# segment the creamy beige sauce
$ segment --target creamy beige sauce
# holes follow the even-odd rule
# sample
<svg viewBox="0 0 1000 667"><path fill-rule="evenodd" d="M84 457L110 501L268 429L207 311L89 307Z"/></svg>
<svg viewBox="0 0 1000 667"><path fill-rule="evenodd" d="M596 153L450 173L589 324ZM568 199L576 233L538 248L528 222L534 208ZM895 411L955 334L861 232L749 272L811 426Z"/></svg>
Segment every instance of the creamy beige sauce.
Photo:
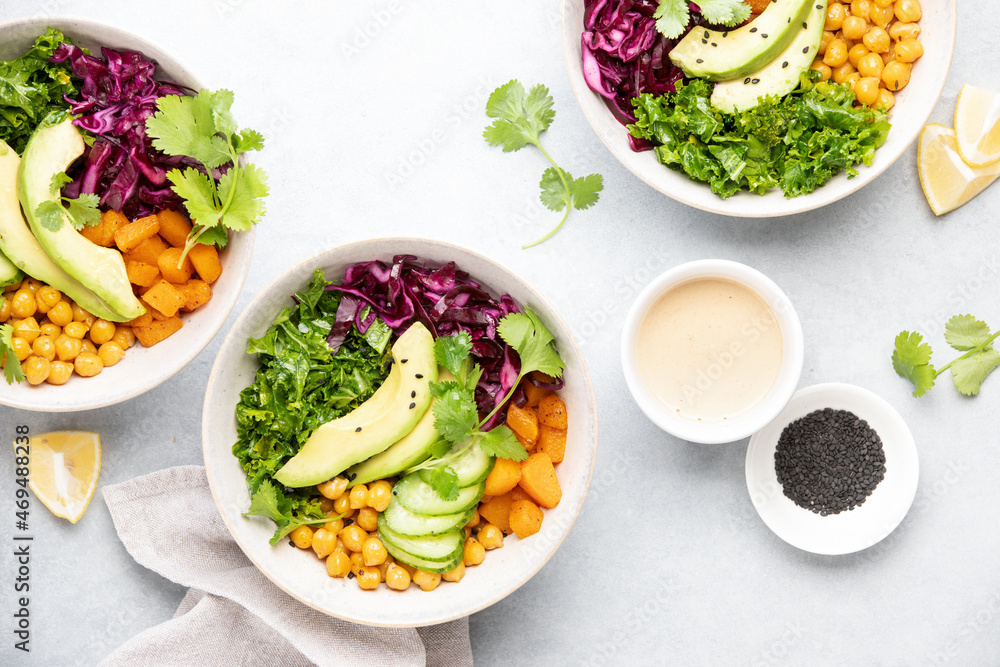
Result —
<svg viewBox="0 0 1000 667"><path fill-rule="evenodd" d="M679 284L665 292L648 310L639 328L636 353L640 375L652 394L662 403L679 415L693 420L719 422L738 416L760 402L772 387L781 368L783 344L780 328L772 310L759 295L741 284L723 278L700 278Z"/></svg>

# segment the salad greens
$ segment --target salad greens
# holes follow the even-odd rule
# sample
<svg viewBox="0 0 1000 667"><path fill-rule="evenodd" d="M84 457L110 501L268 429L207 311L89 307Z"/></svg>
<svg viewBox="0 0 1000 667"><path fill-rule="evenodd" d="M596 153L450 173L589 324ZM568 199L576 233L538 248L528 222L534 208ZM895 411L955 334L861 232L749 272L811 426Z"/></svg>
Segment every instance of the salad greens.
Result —
<svg viewBox="0 0 1000 667"><path fill-rule="evenodd" d="M754 108L731 114L718 111L710 103L711 85L698 79L677 86L677 92L656 96L644 93L634 100L636 122L628 127L633 137L653 142L658 160L672 169L686 173L690 178L708 183L717 195L727 198L744 189L760 194L778 186L788 198L812 192L842 170L851 178L859 173L853 166L859 163L870 165L876 149L885 142L890 126L885 113L866 108L854 109L855 98L849 86L826 82L813 83L819 72L804 74L797 89L781 100L771 95Z"/></svg>
<svg viewBox="0 0 1000 667"><path fill-rule="evenodd" d="M270 511L288 519L275 519L279 526L275 539L281 539L283 528L294 527L293 516L299 523L326 518L312 489L282 489L273 485L268 479L295 454L318 426L347 414L371 396L388 374L387 362L390 358L382 341L381 347L373 347L364 336L352 329L336 354L328 345L327 338L334 321L341 293L324 289L329 283L318 269L308 289L295 295L298 306L285 308L263 336L248 342L248 353L257 354L260 365L253 383L242 391L236 410L238 440L232 449L247 474L252 510L256 513Z"/></svg>
<svg viewBox="0 0 1000 667"><path fill-rule="evenodd" d="M751 17L751 6L742 0L700 0L696 3L703 17L711 24L731 27L738 26ZM690 2L686 0L659 0L659 5L654 14L657 31L669 39L675 39L681 36L690 22Z"/></svg>
<svg viewBox="0 0 1000 667"><path fill-rule="evenodd" d="M16 59L0 62L0 137L18 154L22 153L36 125L52 111L67 108L63 95L76 96L77 89L71 78L71 70L68 64L50 62L49 59L60 44L67 41L62 32L50 27L38 37L29 51Z"/></svg>
<svg viewBox="0 0 1000 667"><path fill-rule="evenodd" d="M892 356L893 367L897 374L914 384L913 397L920 397L933 387L937 377L950 368L955 386L962 394L970 396L979 394L982 382L1000 365L1000 354L992 345L1000 335L1000 331L992 333L986 323L969 315L955 315L946 323L945 339L955 349L965 354L937 369L931 363L932 349L917 332L902 331L895 340L895 349Z"/></svg>
<svg viewBox="0 0 1000 667"><path fill-rule="evenodd" d="M4 375L8 385L21 382L26 378L21 365L15 354L13 344L13 326L10 324L4 324L0 326L0 361L4 362Z"/></svg>
<svg viewBox="0 0 1000 667"><path fill-rule="evenodd" d="M597 202L604 183L601 174L593 174L575 179L567 172L559 167L541 144L539 135L548 128L554 118L553 99L544 85L538 84L526 92L519 80L513 80L494 90L487 101L486 112L489 117L497 119L482 134L491 146L502 146L504 152L517 151L529 144L536 146L552 166L544 170L540 185L542 203L552 211L566 211L561 221L550 233L538 240L521 247L526 248L535 246L551 238L565 223L572 209L582 210L588 208Z"/></svg>

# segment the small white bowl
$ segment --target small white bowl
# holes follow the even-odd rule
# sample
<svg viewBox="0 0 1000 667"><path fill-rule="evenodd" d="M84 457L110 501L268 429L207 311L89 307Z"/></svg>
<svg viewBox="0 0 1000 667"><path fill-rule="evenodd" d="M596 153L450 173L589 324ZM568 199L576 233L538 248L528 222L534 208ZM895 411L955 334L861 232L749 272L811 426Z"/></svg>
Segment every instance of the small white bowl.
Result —
<svg viewBox="0 0 1000 667"><path fill-rule="evenodd" d="M180 331L148 350L137 345L130 349L119 363L94 377L86 378L75 376L64 386L19 384L9 386L4 383L0 386L0 404L27 410L55 412L67 412L94 409L126 401L154 388L181 370L203 350L222 327L236 303L248 272L253 248L254 231L232 233L227 247L219 253L224 269L219 279L212 285L213 297L209 303L182 318L184 326ZM0 24L0 59L15 58L28 50L37 36L49 26L59 29L76 44L100 55L100 46L141 52L157 64L157 78L172 81L197 90L203 86L199 80L163 50L142 38L117 27L78 18L42 16L17 19Z"/></svg>
<svg viewBox="0 0 1000 667"><path fill-rule="evenodd" d="M857 552L878 543L892 532L906 515L915 497L919 474L918 456L913 436L899 413L886 401L869 390L849 384L829 383L805 388L796 393L787 406L774 421L751 438L747 452L745 471L748 489L754 507L767 526L784 541L802 550L825 555L837 555ZM850 411L868 423L881 439L885 455L885 477L863 504L851 510L823 517L797 505L784 495L775 470L775 454L780 433L792 422L808 414L826 408Z"/></svg>
<svg viewBox="0 0 1000 667"><path fill-rule="evenodd" d="M797 387L801 374L804 355L803 333L799 319L788 297L774 282L758 271L740 263L726 260L699 260L680 265L660 275L642 290L626 316L622 337L622 364L626 381L633 398L649 419L666 432L688 441L706 444L733 442L749 436L764 427L785 407ZM778 322L782 337L782 364L774 384L762 400L744 412L722 422L696 421L678 415L655 397L641 377L637 355L638 331L649 309L663 294L682 283L701 278L722 278L743 285L759 296L772 310Z"/></svg>
<svg viewBox="0 0 1000 667"><path fill-rule="evenodd" d="M891 166L915 140L940 98L950 67L955 46L957 19L957 2L953 0L921 0L922 11L920 40L925 53L914 65L911 82L896 95L896 103L891 112L892 129L885 144L877 150L871 166L858 165L859 176L850 179L842 172L811 194L786 199L778 187L763 195L742 192L725 200L712 193L707 184L689 179L685 174L674 171L659 163L653 151L633 152L629 146L627 129L616 120L600 95L590 89L583 76L581 40L585 0L562 0L562 44L570 81L577 100L592 128L614 157L646 184L677 201L699 209L724 215L743 217L776 217L809 211L832 203L862 188Z"/></svg>
<svg viewBox="0 0 1000 667"><path fill-rule="evenodd" d="M463 617L499 601L528 581L552 556L567 535L583 505L590 483L597 450L597 418L596 403L586 363L568 324L541 294L511 271L487 257L450 243L414 238L372 239L331 248L288 270L258 294L235 323L221 346L208 382L203 411L203 451L208 479L223 520L247 557L277 586L303 603L338 618L369 625L401 627L432 625ZM258 517L243 518L250 501L244 472L231 449L237 438L235 412L240 392L253 381L258 365L256 357L246 354L248 336L262 336L282 308L291 305L291 295L307 285L316 269L323 269L328 279L340 279L348 265L374 259L389 261L396 254L410 254L432 262L453 261L496 296L504 292L536 311L555 337L560 355L566 363L565 387L559 392L566 404L569 423L565 460L555 467L563 495L558 507L546 511L540 532L522 541L508 535L503 548L490 551L482 565L468 569L460 583L445 583L430 593L413 586L399 593L383 586L373 591L362 591L354 580L329 578L323 563L311 552L289 547L286 539L271 547L268 542L275 524Z"/></svg>

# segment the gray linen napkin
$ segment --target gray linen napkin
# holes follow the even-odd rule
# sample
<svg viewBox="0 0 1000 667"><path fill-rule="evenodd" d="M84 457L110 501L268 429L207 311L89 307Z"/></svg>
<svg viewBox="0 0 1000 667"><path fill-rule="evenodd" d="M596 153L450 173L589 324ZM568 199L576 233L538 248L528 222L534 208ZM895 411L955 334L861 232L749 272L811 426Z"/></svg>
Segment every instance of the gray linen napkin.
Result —
<svg viewBox="0 0 1000 667"><path fill-rule="evenodd" d="M175 582L191 588L171 620L135 636L101 662L106 667L146 665L265 665L273 667L312 665L423 665L442 667L473 665L467 619L421 628L374 628L336 619L304 605L276 587L245 557L225 526L214 504L203 466L181 466L157 472L103 488L103 495L119 536L131 556L142 565Z"/></svg>

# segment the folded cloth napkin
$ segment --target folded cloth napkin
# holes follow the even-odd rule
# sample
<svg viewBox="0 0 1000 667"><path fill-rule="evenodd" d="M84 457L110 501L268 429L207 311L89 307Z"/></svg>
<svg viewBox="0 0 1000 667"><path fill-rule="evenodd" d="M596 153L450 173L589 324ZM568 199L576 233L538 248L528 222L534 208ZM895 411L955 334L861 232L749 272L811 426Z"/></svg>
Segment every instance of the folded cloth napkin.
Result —
<svg viewBox="0 0 1000 667"><path fill-rule="evenodd" d="M269 667L316 665L422 665L447 667L473 664L467 619L421 628L379 628L355 624L330 617L295 600L268 580L241 551L218 514L203 466L184 466L163 470L102 489L118 534L131 556L140 564L177 583L191 588L172 619L131 639L104 660L104 666L215 665L265 665Z"/></svg>

